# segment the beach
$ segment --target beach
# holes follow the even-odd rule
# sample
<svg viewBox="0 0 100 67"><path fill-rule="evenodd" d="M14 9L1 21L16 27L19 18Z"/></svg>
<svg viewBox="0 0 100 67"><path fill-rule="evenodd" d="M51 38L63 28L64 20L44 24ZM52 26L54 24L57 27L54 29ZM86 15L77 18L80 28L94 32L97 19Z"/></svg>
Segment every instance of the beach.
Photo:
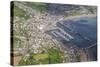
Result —
<svg viewBox="0 0 100 67"><path fill-rule="evenodd" d="M97 15L95 14L81 14L83 15L78 15L65 17L66 20L73 19L75 19L83 17L95 17Z"/></svg>

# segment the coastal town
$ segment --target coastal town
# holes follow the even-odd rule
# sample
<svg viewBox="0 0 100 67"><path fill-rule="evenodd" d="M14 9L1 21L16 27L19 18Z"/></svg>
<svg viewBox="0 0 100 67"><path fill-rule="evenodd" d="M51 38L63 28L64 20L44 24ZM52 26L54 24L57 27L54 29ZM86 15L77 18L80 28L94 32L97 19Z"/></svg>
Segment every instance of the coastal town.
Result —
<svg viewBox="0 0 100 67"><path fill-rule="evenodd" d="M96 16L96 12L97 12L96 6L77 5L63 4L46 3L30 2L23 2L15 1L11 3L11 13L12 11L11 20L12 29L11 32L11 40L12 38L11 47L11 56L13 60L12 65L28 65L47 64L52 64L63 63L76 62L89 61L93 61L97 59L91 59L89 52L91 50L86 50L88 49L92 49L91 47L97 46L96 40L92 39L95 40L91 42L92 38L90 35L90 37L84 36L76 31L72 30L74 26L70 26L73 25L69 23L74 22L70 20L73 19L75 20L73 21L80 21L76 19L76 18ZM75 37L77 37L76 39L81 37L82 41L85 45L84 47L80 47L77 43L75 39ZM87 46L87 43L92 44L92 45ZM65 20L66 22L66 23L64 22ZM85 21L84 19L83 22ZM92 51L91 54L92 56ZM96 33L95 31L94 33ZM76 35L77 34L79 35Z"/></svg>

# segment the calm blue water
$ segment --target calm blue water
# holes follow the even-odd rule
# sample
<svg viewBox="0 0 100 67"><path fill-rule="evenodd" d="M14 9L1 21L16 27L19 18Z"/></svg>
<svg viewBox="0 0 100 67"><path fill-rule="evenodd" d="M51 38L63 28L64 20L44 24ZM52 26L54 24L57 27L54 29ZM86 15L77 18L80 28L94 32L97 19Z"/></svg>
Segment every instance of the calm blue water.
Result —
<svg viewBox="0 0 100 67"><path fill-rule="evenodd" d="M95 17L82 17L82 18L71 20L65 20L57 23L57 26L62 29L67 33L69 33L72 37L73 35L74 39L70 40L70 42L77 46L81 48L85 48L88 47L93 44L97 42L97 18Z"/></svg>

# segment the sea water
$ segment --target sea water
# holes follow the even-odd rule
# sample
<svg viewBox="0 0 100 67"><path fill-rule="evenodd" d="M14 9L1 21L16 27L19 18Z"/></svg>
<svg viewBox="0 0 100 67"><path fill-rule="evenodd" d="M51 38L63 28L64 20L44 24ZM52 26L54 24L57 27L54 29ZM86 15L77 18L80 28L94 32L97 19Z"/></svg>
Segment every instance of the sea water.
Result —
<svg viewBox="0 0 100 67"><path fill-rule="evenodd" d="M80 17L82 18L67 20L62 21L64 22L58 22L64 24L62 26L57 23L57 25L58 27L63 29L65 32L70 34L74 39L70 40L70 42L77 46L81 48L85 48L91 46L91 45L96 43L97 41L97 21L96 17ZM68 29L69 27L70 29L71 30Z"/></svg>

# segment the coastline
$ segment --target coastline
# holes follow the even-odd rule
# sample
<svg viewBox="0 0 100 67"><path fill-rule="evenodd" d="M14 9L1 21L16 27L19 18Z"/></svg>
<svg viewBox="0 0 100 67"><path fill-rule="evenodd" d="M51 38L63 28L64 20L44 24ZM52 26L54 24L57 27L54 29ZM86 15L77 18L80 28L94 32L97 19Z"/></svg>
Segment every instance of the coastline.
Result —
<svg viewBox="0 0 100 67"><path fill-rule="evenodd" d="M84 17L94 17L98 15L95 14L81 14L83 15L78 15L65 17L66 20L75 19L81 18Z"/></svg>
<svg viewBox="0 0 100 67"><path fill-rule="evenodd" d="M95 52L90 50L92 49L93 50L92 48L93 48L95 47L93 47L89 49L85 50L81 50L80 48L80 51L82 51L80 55L81 55L80 58L82 62L89 61L97 61L97 52L96 54L97 50L96 52L97 46L96 44L95 48L95 50L94 48ZM64 18L64 20L77 20L84 17L97 17L97 15L95 14L80 14L82 15L69 16ZM83 52L83 53L82 54L82 52Z"/></svg>

